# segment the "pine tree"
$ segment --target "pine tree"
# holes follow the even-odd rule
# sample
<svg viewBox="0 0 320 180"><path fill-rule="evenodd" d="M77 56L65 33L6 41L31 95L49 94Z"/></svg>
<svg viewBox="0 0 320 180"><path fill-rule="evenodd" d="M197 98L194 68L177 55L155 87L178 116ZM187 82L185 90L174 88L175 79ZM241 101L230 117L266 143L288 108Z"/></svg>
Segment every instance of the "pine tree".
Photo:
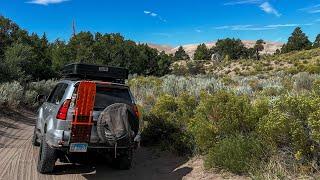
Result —
<svg viewBox="0 0 320 180"><path fill-rule="evenodd" d="M182 46L181 45L175 53L174 58L176 60L189 60L190 58L188 54L187 54Z"/></svg>
<svg viewBox="0 0 320 180"><path fill-rule="evenodd" d="M209 60L211 59L210 55L210 51L209 50L206 46L205 44L200 44L197 48L194 54L194 59L197 60Z"/></svg>
<svg viewBox="0 0 320 180"><path fill-rule="evenodd" d="M256 54L257 61L258 60L260 60L260 51L263 51L264 50L264 46L265 42L261 39L259 39L258 41L257 39L255 46L254 47Z"/></svg>
<svg viewBox="0 0 320 180"><path fill-rule="evenodd" d="M316 48L320 48L320 34L318 34L313 44L313 47Z"/></svg>
<svg viewBox="0 0 320 180"><path fill-rule="evenodd" d="M287 44L283 46L282 51L282 52L287 53L287 52L303 50L310 49L312 46L312 44L308 38L303 32L300 27L298 27L293 31L292 35L289 38Z"/></svg>

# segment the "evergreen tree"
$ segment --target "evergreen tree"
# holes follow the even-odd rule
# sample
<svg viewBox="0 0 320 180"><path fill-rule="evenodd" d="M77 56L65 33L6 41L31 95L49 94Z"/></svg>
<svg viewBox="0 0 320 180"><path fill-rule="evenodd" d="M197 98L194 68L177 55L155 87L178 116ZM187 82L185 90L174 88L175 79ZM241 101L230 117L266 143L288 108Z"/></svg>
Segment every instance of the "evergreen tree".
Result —
<svg viewBox="0 0 320 180"><path fill-rule="evenodd" d="M190 58L188 54L187 54L182 46L181 45L175 53L174 58L176 60L189 60Z"/></svg>
<svg viewBox="0 0 320 180"><path fill-rule="evenodd" d="M230 59L234 60L242 58L247 58L252 52L247 49L241 41L240 39L236 39L232 38L233 39L227 38L226 39L218 40L215 47L212 48L212 52L215 54L218 54L224 60L227 55Z"/></svg>
<svg viewBox="0 0 320 180"><path fill-rule="evenodd" d="M311 48L312 47L312 43L309 40L307 36L303 32L300 27L297 27L293 32L291 36L289 38L287 44L284 45L281 51L281 52L285 53L293 51L306 50Z"/></svg>
<svg viewBox="0 0 320 180"><path fill-rule="evenodd" d="M320 34L318 34L313 44L313 47L316 48L320 48Z"/></svg>
<svg viewBox="0 0 320 180"><path fill-rule="evenodd" d="M211 54L209 50L205 44L204 43L199 45L198 46L194 54L194 59L197 60L210 60L211 58Z"/></svg>
<svg viewBox="0 0 320 180"><path fill-rule="evenodd" d="M257 61L258 60L260 60L260 51L263 51L264 50L264 46L265 42L261 39L259 39L258 41L257 39L255 46L254 47L256 54Z"/></svg>

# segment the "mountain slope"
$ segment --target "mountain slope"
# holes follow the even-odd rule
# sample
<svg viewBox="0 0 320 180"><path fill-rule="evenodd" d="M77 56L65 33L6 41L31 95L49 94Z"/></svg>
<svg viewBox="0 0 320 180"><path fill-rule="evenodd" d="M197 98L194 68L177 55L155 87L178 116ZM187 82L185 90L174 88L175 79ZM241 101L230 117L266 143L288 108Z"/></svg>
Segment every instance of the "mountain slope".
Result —
<svg viewBox="0 0 320 180"><path fill-rule="evenodd" d="M278 42L266 42L265 46L264 44L265 49L260 53L263 54L274 54L278 48L280 50L283 44ZM173 47L166 45L160 45L148 43L149 46L156 49L160 51L164 51L168 54L173 54L178 50L179 46L177 47ZM183 47L187 54L191 57L193 57L194 52L196 51L197 47L200 44L185 44L187 45L183 45ZM244 40L242 41L247 48L252 48L255 44L256 41L248 40ZM216 42L207 42L209 43L205 43L208 48L214 47Z"/></svg>

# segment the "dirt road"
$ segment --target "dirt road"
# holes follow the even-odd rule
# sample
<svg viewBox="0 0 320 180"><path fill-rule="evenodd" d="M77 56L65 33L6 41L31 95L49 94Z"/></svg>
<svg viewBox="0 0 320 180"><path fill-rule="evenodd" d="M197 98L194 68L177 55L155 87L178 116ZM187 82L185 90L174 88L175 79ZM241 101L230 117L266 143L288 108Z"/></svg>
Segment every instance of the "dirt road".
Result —
<svg viewBox="0 0 320 180"><path fill-rule="evenodd" d="M135 154L132 170L122 171L113 169L106 163L91 163L87 165L59 164L58 162L54 173L50 175L42 175L36 172L36 165L39 149L38 147L33 147L31 144L31 139L33 131L33 126L35 121L34 114L26 111L20 112L16 112L5 110L0 110L0 179L18 180L35 180L39 179L43 180L76 179L133 179L138 180L143 179L147 180L156 179L223 179L223 176L212 173L207 173L203 171L201 159L188 160L187 158L177 157L169 153L160 152L147 148L140 148Z"/></svg>

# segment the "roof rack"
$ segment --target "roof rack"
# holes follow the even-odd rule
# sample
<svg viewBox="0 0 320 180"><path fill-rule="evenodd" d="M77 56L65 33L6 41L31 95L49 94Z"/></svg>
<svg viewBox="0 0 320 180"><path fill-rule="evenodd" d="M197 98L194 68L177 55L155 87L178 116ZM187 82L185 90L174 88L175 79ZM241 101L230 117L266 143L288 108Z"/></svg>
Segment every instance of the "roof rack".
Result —
<svg viewBox="0 0 320 180"><path fill-rule="evenodd" d="M94 80L124 84L126 79L128 79L128 69L116 67L107 66L99 65L95 65L80 63L73 63L65 66L62 70L62 75L64 79L81 80Z"/></svg>

